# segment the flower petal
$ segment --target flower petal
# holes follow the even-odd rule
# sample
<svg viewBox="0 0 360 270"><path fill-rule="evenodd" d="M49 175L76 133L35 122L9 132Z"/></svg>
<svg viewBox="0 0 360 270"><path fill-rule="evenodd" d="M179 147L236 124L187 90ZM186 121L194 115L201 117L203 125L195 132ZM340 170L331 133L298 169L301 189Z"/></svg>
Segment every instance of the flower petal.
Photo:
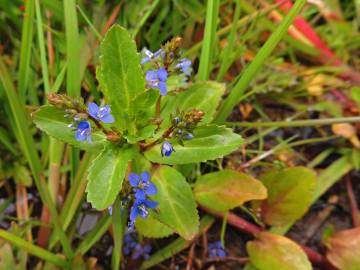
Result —
<svg viewBox="0 0 360 270"><path fill-rule="evenodd" d="M167 95L167 87L165 82L160 81L158 84L158 87L160 91L160 94L163 96Z"/></svg>
<svg viewBox="0 0 360 270"><path fill-rule="evenodd" d="M83 130L77 130L75 137L77 141L82 141L86 140L87 135L86 134L81 131Z"/></svg>
<svg viewBox="0 0 360 270"><path fill-rule="evenodd" d="M98 119L97 114L99 110L99 108L97 104L93 102L92 102L88 104L88 112L93 118Z"/></svg>
<svg viewBox="0 0 360 270"><path fill-rule="evenodd" d="M150 195L155 195L157 193L157 189L155 185L152 183L150 183L148 187L146 189L146 194L152 196Z"/></svg>
<svg viewBox="0 0 360 270"><path fill-rule="evenodd" d="M133 173L130 173L128 177L128 179L130 183L130 184L132 187L136 187L138 186L140 182L140 178L137 174Z"/></svg>
<svg viewBox="0 0 360 270"><path fill-rule="evenodd" d="M158 202L150 200L144 200L144 202L143 202L146 206L146 207L150 208L154 208L158 206L159 205Z"/></svg>
<svg viewBox="0 0 360 270"><path fill-rule="evenodd" d="M150 70L146 72L146 78L145 76L146 81L151 82L149 81L154 81L158 80L158 76L156 71L152 70Z"/></svg>
<svg viewBox="0 0 360 270"><path fill-rule="evenodd" d="M135 202L131 209L130 214L130 221L135 221L135 220L139 214L138 210L137 205Z"/></svg>
<svg viewBox="0 0 360 270"><path fill-rule="evenodd" d="M146 171L145 171L140 174L141 180L145 183L149 182L150 178L150 174Z"/></svg>
<svg viewBox="0 0 360 270"><path fill-rule="evenodd" d="M114 123L114 121L115 121L113 116L110 114L108 114L103 117L101 119L102 122L110 124L110 123Z"/></svg>
<svg viewBox="0 0 360 270"><path fill-rule="evenodd" d="M146 196L146 195L143 189L137 189L134 196L135 196L136 199L141 200L145 200Z"/></svg>
<svg viewBox="0 0 360 270"><path fill-rule="evenodd" d="M165 82L167 80L168 74L167 70L164 68L160 68L159 70L158 68L157 75L158 79L163 82Z"/></svg>

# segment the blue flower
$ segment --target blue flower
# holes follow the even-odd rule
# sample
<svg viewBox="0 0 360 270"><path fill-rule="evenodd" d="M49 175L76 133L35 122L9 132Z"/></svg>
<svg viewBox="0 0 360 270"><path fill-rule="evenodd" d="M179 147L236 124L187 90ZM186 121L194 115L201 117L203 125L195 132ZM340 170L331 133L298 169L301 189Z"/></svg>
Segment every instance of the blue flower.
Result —
<svg viewBox="0 0 360 270"><path fill-rule="evenodd" d="M114 117L110 114L111 110L109 106L108 105L100 107L96 104L96 103L92 102L88 104L88 113L95 119L99 121L101 121L105 123L113 123L114 121Z"/></svg>
<svg viewBox="0 0 360 270"><path fill-rule="evenodd" d="M150 197L151 195L155 195L157 193L157 189L155 185L151 182L150 181L150 174L145 171L140 174L140 176L134 173L130 173L128 178L131 186L135 188L135 198L144 200L148 194Z"/></svg>
<svg viewBox="0 0 360 270"><path fill-rule="evenodd" d="M113 211L113 207L111 206L108 207L108 212L111 217Z"/></svg>
<svg viewBox="0 0 360 270"><path fill-rule="evenodd" d="M178 64L175 66L180 69L181 69L181 71L185 74L189 76L191 75L191 67L192 63L189 59L185 58L182 58Z"/></svg>
<svg viewBox="0 0 360 270"><path fill-rule="evenodd" d="M91 136L91 126L89 122L87 121L80 121L77 126L77 128L76 132L75 137L77 141L84 141L87 139L89 143L92 143Z"/></svg>
<svg viewBox="0 0 360 270"><path fill-rule="evenodd" d="M222 244L221 241L218 241L208 244L209 253L209 257L211 258L218 257L225 257L226 255L226 253Z"/></svg>
<svg viewBox="0 0 360 270"><path fill-rule="evenodd" d="M194 135L193 137L193 134L189 133L187 133L184 135L184 139L186 140L190 140L193 139Z"/></svg>
<svg viewBox="0 0 360 270"><path fill-rule="evenodd" d="M160 94L164 96L165 95L167 94L167 89L166 82L168 77L168 73L166 69L164 68L160 68L157 70L151 70L147 71L146 76L146 82L147 80L149 86L153 88L156 88L160 90Z"/></svg>
<svg viewBox="0 0 360 270"><path fill-rule="evenodd" d="M154 208L158 206L158 203L154 201L150 200L142 199L136 199L131 209L130 214L130 223L133 224L138 216L145 218L149 215L149 213L148 209L150 209Z"/></svg>
<svg viewBox="0 0 360 270"><path fill-rule="evenodd" d="M167 141L165 141L162 145L161 151L161 155L164 156L168 157L173 153L171 152L175 152L175 151L171 143Z"/></svg>
<svg viewBox="0 0 360 270"><path fill-rule="evenodd" d="M135 260L141 258L139 257L143 257L145 260L149 258L149 255L152 249L151 245L148 244L142 245L136 241L136 237L137 238L135 233L127 233L124 235L123 246L123 254L127 256L131 254L131 258Z"/></svg>
<svg viewBox="0 0 360 270"><path fill-rule="evenodd" d="M149 50L147 48L143 48L142 50L142 54L146 56L141 59L141 63L142 65L146 63L159 56L159 55L163 57L164 55L164 51L161 49L160 49L154 53L153 53Z"/></svg>

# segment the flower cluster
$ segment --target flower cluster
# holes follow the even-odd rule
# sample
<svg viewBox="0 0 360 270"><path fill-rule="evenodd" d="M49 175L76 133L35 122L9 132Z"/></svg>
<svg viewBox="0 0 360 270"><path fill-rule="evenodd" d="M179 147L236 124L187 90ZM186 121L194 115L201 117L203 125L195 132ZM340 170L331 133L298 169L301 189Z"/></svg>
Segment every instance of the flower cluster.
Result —
<svg viewBox="0 0 360 270"><path fill-rule="evenodd" d="M192 64L190 60L186 58L181 58L181 54L179 49L182 42L181 38L177 37L167 43L160 49L153 53L145 47L142 51L142 55L141 64L147 67L146 75L145 78L147 82L147 86L150 88L158 89L161 95L163 96L167 95L168 89L167 85L168 77L172 74L178 74L182 76L185 82L191 74L192 68L191 69Z"/></svg>
<svg viewBox="0 0 360 270"><path fill-rule="evenodd" d="M226 255L225 249L224 248L220 240L215 242L211 243L208 244L209 256L210 258L221 257L225 257Z"/></svg>
<svg viewBox="0 0 360 270"><path fill-rule="evenodd" d="M143 245L137 242L136 239L137 238L135 233L131 232L130 233L126 233L124 236L123 245L123 254L127 256L131 255L132 259L136 260L142 257L146 260L149 258L149 255L152 249L151 245L147 244Z"/></svg>
<svg viewBox="0 0 360 270"><path fill-rule="evenodd" d="M130 173L128 179L133 189L134 193L135 200L130 211L130 222L129 227L133 227L134 224L137 217L146 218L149 214L148 209L152 209L158 207L158 203L152 200L147 199L147 196L151 196L157 194L157 189L155 185L150 181L150 174L145 171L138 175L134 173Z"/></svg>
<svg viewBox="0 0 360 270"><path fill-rule="evenodd" d="M89 121L87 120L89 115L94 121L102 122L107 124L114 123L114 118L111 114L111 110L109 105L99 107L96 103L92 102L87 105L87 111L88 115L83 113L78 113L77 109L65 109L66 114L65 117L72 117L74 122L67 127L72 128L70 129L76 130L75 137L77 141L83 141L87 140L90 143L92 143L91 136L92 129Z"/></svg>

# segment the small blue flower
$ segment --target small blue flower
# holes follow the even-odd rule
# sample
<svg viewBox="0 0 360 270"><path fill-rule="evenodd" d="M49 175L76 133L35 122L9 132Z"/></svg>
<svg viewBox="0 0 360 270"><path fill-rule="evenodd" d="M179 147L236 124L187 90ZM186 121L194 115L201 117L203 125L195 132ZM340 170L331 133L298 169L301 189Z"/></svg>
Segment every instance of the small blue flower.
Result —
<svg viewBox="0 0 360 270"><path fill-rule="evenodd" d="M171 152L175 152L175 151L171 143L167 141L165 141L162 145L161 151L161 155L164 156L168 157L173 153Z"/></svg>
<svg viewBox="0 0 360 270"><path fill-rule="evenodd" d="M189 133L186 133L184 137L185 140L189 140L193 139L194 135L193 137L193 134Z"/></svg>
<svg viewBox="0 0 360 270"><path fill-rule="evenodd" d="M136 234L132 232L133 233L127 233L124 235L123 246L123 254L127 256L131 254L131 258L135 260L139 259L139 258L143 257L145 260L149 258L149 255L152 249L151 245L148 244L142 245L136 241Z"/></svg>
<svg viewBox="0 0 360 270"><path fill-rule="evenodd" d="M92 102L88 104L88 113L95 119L99 121L101 121L105 123L113 123L114 121L114 117L110 114L111 110L109 106L108 105L100 107L96 104L96 103Z"/></svg>
<svg viewBox="0 0 360 270"><path fill-rule="evenodd" d="M156 88L160 90L160 94L164 96L165 95L167 94L167 89L166 82L168 77L168 73L166 69L164 68L160 68L157 70L151 70L147 71L146 76L146 80L151 88Z"/></svg>
<svg viewBox="0 0 360 270"><path fill-rule="evenodd" d="M153 53L149 50L147 48L143 48L142 50L142 54L146 56L141 59L141 63L142 65L146 63L159 56L165 57L164 56L164 51L161 49L160 49L154 53Z"/></svg>
<svg viewBox="0 0 360 270"><path fill-rule="evenodd" d="M222 244L221 241L215 241L217 242L209 243L208 246L209 252L209 256L210 258L219 257L225 257L226 255L226 253Z"/></svg>
<svg viewBox="0 0 360 270"><path fill-rule="evenodd" d="M76 132L75 137L77 141L84 141L87 139L89 143L92 143L91 136L91 126L89 122L87 121L80 121L77 126L77 128Z"/></svg>
<svg viewBox="0 0 360 270"><path fill-rule="evenodd" d="M108 208L108 212L110 216L112 216L113 208L114 207L110 206Z"/></svg>
<svg viewBox="0 0 360 270"><path fill-rule="evenodd" d="M140 176L134 173L130 173L128 178L131 186L135 189L135 198L138 199L144 200L148 194L150 197L151 195L155 195L157 193L157 189L155 185L150 181L150 174L145 171L140 174Z"/></svg>
<svg viewBox="0 0 360 270"><path fill-rule="evenodd" d="M191 74L192 69L191 68L192 63L189 59L185 58L182 58L178 64L175 66L180 69L181 69L182 72L187 75L190 76Z"/></svg>
<svg viewBox="0 0 360 270"><path fill-rule="evenodd" d="M133 224L138 216L145 218L149 215L149 213L148 209L150 209L154 208L158 206L158 203L154 201L150 200L142 199L136 199L131 209L130 214L130 220L131 224Z"/></svg>

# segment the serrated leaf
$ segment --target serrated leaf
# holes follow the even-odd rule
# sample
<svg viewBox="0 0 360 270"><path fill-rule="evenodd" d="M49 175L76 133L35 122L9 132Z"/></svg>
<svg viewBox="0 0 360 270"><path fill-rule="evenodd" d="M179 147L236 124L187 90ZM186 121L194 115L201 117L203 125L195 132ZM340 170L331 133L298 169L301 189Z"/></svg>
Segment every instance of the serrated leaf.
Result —
<svg viewBox="0 0 360 270"><path fill-rule="evenodd" d="M197 212L196 205L191 188L184 177L176 170L167 166L162 166L152 175L152 180L159 192L151 198L159 203L158 211L154 213L154 217L158 219L161 222L165 224L185 239L190 240L195 236L198 231L199 225L199 217Z"/></svg>
<svg viewBox="0 0 360 270"><path fill-rule="evenodd" d="M258 235L256 240L248 242L246 246L250 258L250 262L259 270L311 270L312 266L303 250L296 243L289 239L283 236L272 234L268 232L262 232L258 234Z"/></svg>
<svg viewBox="0 0 360 270"><path fill-rule="evenodd" d="M268 191L268 198L261 203L261 215L264 221L269 225L280 226L293 222L302 217L306 212L312 203L315 192L316 182L316 176L315 172L304 167L294 167L292 168L287 168L269 172L262 176L260 178Z"/></svg>
<svg viewBox="0 0 360 270"><path fill-rule="evenodd" d="M197 202L207 208L219 211L224 212L241 205L246 202L252 200L259 200L267 198L267 193L266 189L261 182L250 176L236 171L227 170L211 173L200 176L196 182L194 188L194 195Z"/></svg>
<svg viewBox="0 0 360 270"><path fill-rule="evenodd" d="M231 131L233 130L221 126L210 125L198 127L194 132L194 138L184 142L184 146L179 145L178 143L174 143L175 152L172 153L170 157L161 157L161 145L158 145L148 150L145 154L146 158L153 162L172 165L181 164L186 164L200 162L220 158L236 150L239 146L243 144L243 140L241 136Z"/></svg>
<svg viewBox="0 0 360 270"><path fill-rule="evenodd" d="M169 125L169 114L174 113L178 109L181 111L187 111L195 108L200 110L205 113L201 123L206 124L211 122L222 96L225 92L225 85L212 81L193 83L190 87L183 92L180 93L175 97L172 96L166 97L163 108L161 114L164 120L163 124L161 125L165 127Z"/></svg>
<svg viewBox="0 0 360 270"><path fill-rule="evenodd" d="M86 188L87 196L87 201L91 203L93 207L99 210L104 209L111 205L115 200L116 196L122 188L122 184L125 177L126 171L128 166L128 162L132 159L133 153L133 149L126 146L121 147L123 148L115 147L111 147L107 148L93 161L88 174L88 183Z"/></svg>
<svg viewBox="0 0 360 270"><path fill-rule="evenodd" d="M174 233L174 231L156 219L152 217L152 213L145 219L141 218L137 218L135 225L138 233L146 237L151 238L161 238L166 237Z"/></svg>
<svg viewBox="0 0 360 270"><path fill-rule="evenodd" d="M329 261L340 270L356 270L360 269L360 228L356 228L348 230L341 231L334 234L334 235L327 239L326 243L328 247L328 250L326 256Z"/></svg>
<svg viewBox="0 0 360 270"><path fill-rule="evenodd" d="M92 132L91 136L93 143L89 143L88 141L77 141L75 137L75 132L67 126L72 123L72 119L66 118L64 117L65 113L63 109L48 105L45 106L43 106L33 114L33 118L36 126L47 134L57 139L70 144L81 149L97 153L101 151L108 143L104 134L100 131Z"/></svg>
<svg viewBox="0 0 360 270"><path fill-rule="evenodd" d="M127 30L117 25L113 25L107 33L100 46L100 67L97 71L97 77L100 83L101 88L106 98L111 105L112 113L115 118L117 125L124 134L133 137L139 133L136 121L136 107L134 101L137 96L145 92L145 82L140 63L139 55L135 44Z"/></svg>

